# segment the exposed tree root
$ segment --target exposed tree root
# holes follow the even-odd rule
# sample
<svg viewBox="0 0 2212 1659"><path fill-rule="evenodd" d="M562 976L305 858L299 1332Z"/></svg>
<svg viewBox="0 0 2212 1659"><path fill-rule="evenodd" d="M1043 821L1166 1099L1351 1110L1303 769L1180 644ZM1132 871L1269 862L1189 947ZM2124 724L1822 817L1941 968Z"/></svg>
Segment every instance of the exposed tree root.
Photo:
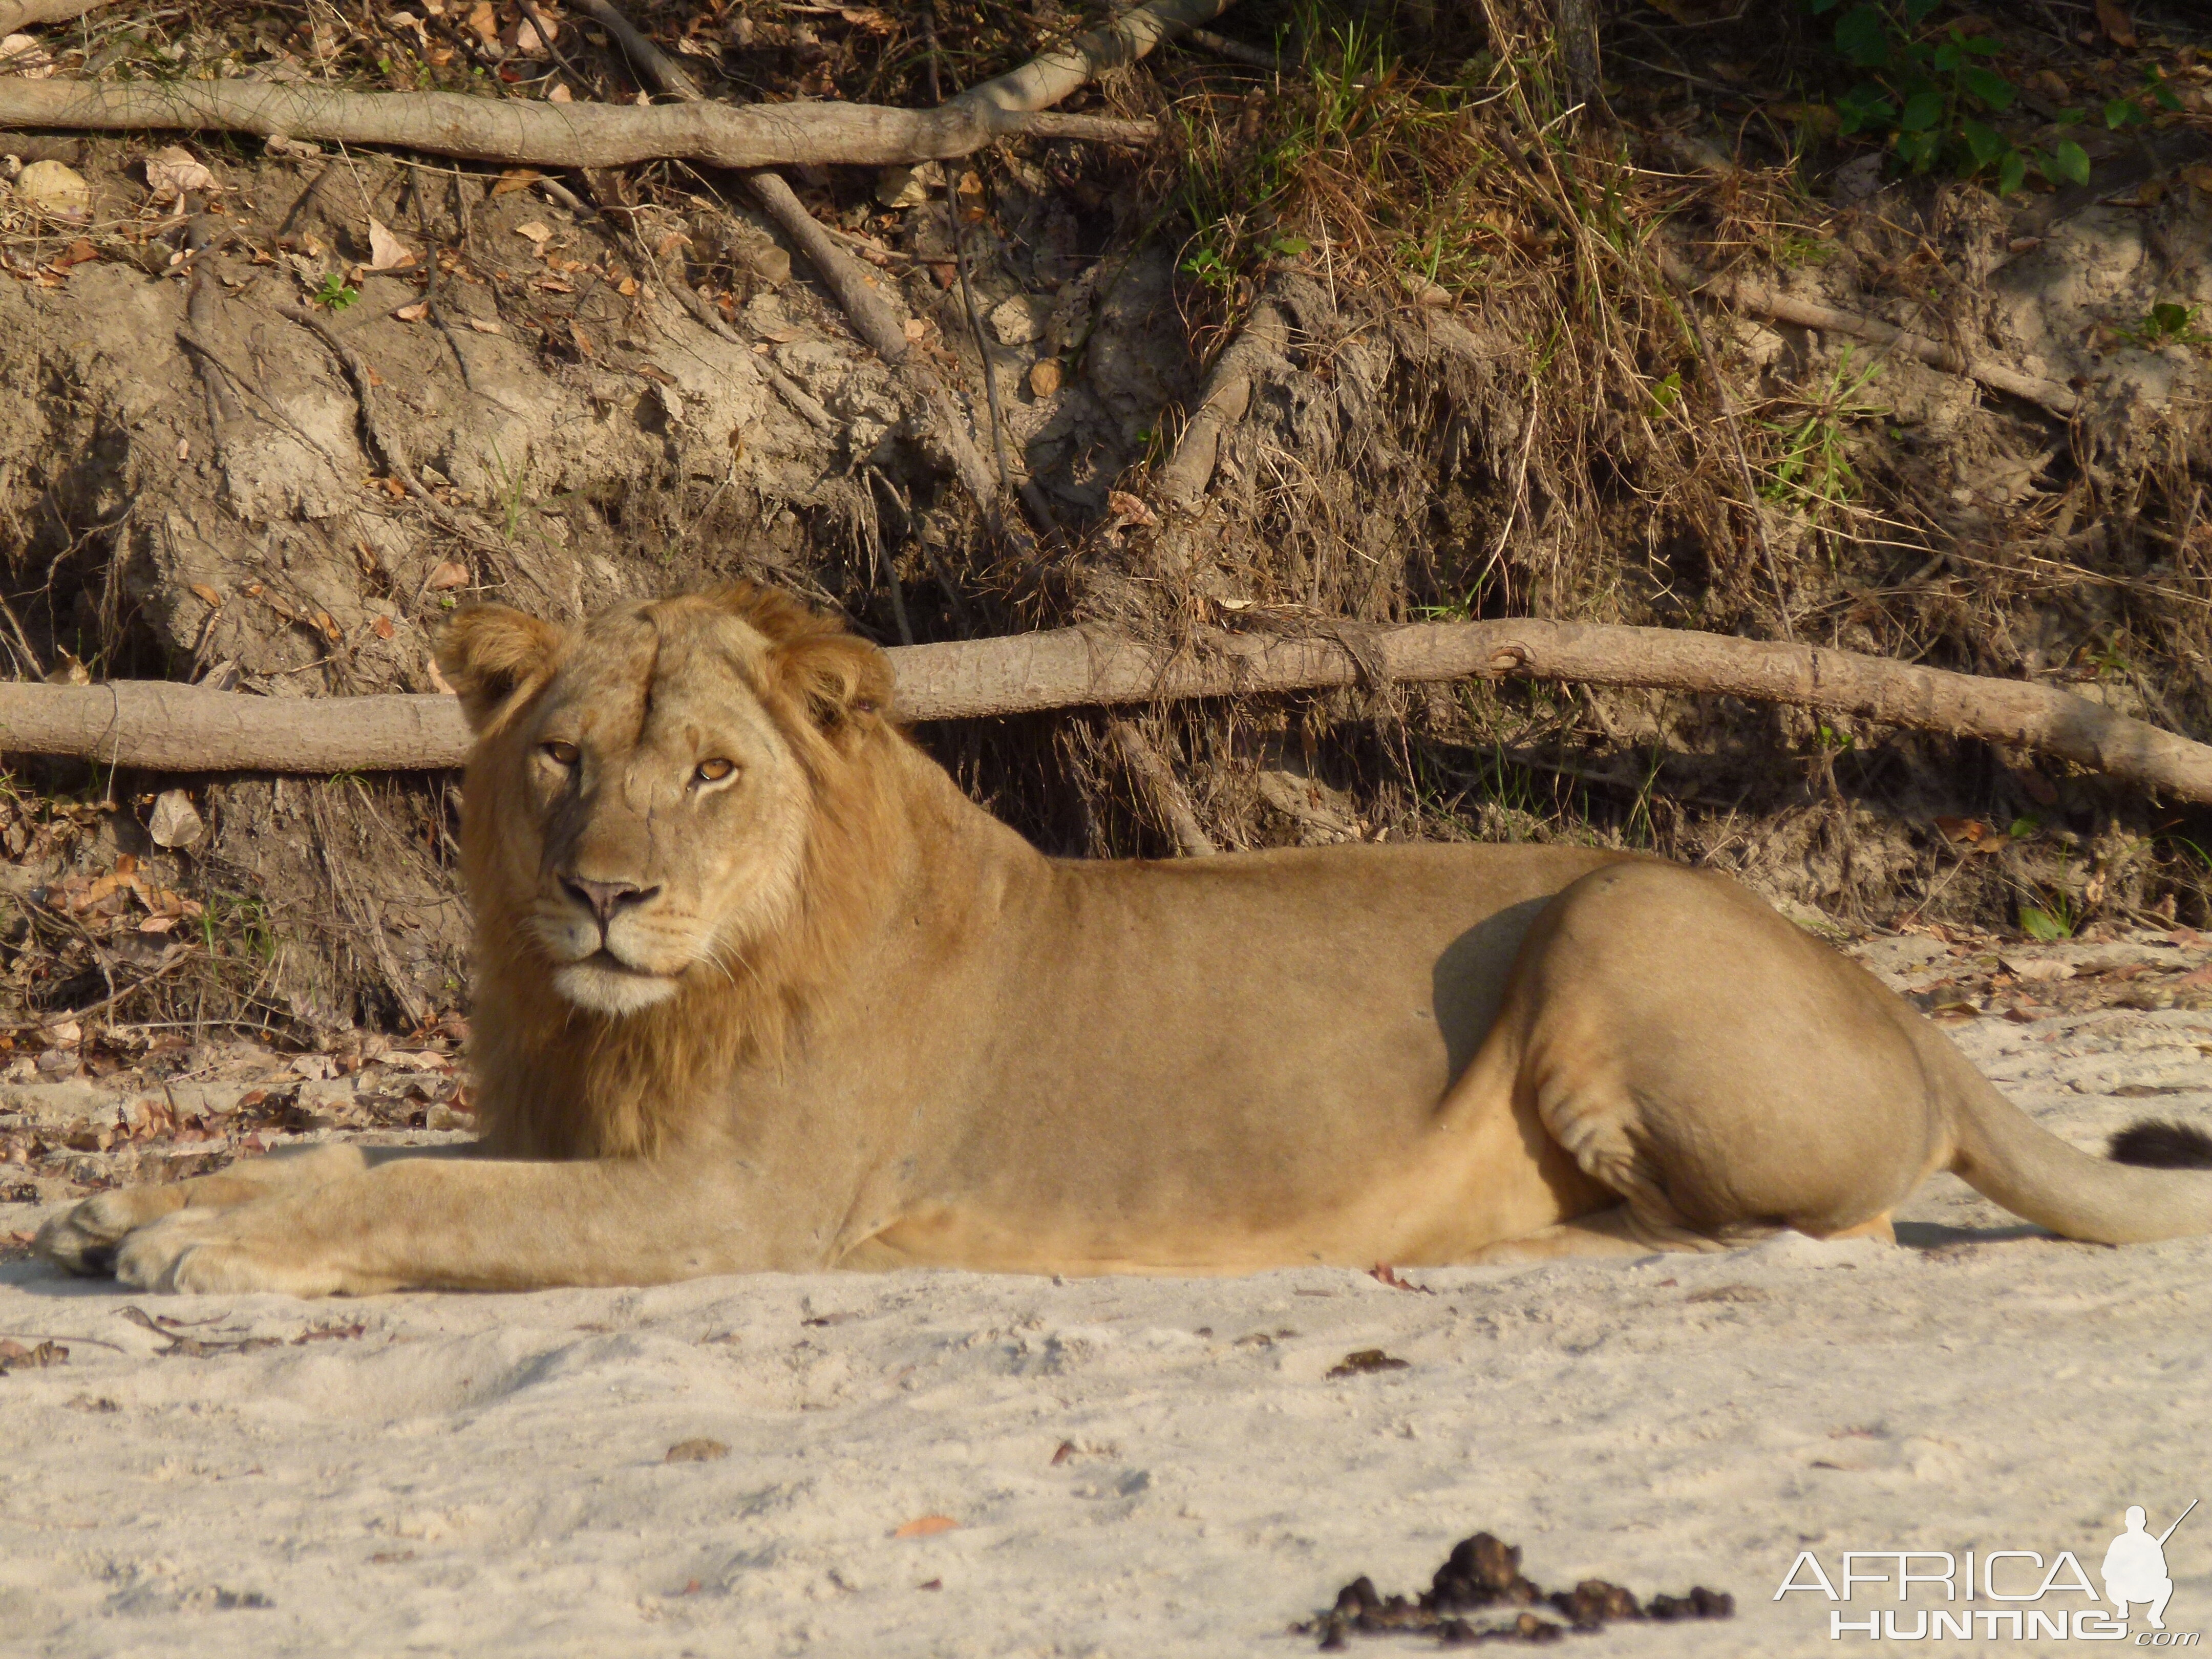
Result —
<svg viewBox="0 0 2212 1659"><path fill-rule="evenodd" d="M2212 802L2212 750L2054 687L1926 669L1848 652L1665 629L1510 620L1372 629L1355 650L1336 639L1214 635L1178 653L1083 629L893 649L899 713L909 720L971 718L1053 708L1339 687L1375 678L1410 682L1516 678L1729 696L1849 713L1881 723L2035 750L2181 800ZM60 754L157 770L308 772L444 768L460 763L469 744L456 702L427 695L280 701L153 681L94 686L0 685L0 752Z"/></svg>
<svg viewBox="0 0 2212 1659"><path fill-rule="evenodd" d="M1161 43L1217 18L1234 0L1152 0L1152 3L1132 9L1108 24L1077 38L1066 46L1043 53L1012 71L965 89L941 107L991 108L1007 112L1045 111L1087 82L1146 56Z"/></svg>
<svg viewBox="0 0 2212 1659"><path fill-rule="evenodd" d="M1158 477L1159 499L1173 506L1192 507L1204 492L1215 470L1221 439L1248 410L1254 374L1265 362L1284 357L1289 347L1289 326L1282 312L1274 305L1264 302L1255 307L1236 340L1224 349L1208 378L1198 410L1192 416L1170 459Z"/></svg>
<svg viewBox="0 0 2212 1659"><path fill-rule="evenodd" d="M1158 133L1153 123L1030 112L961 100L928 111L838 103L792 103L737 107L706 100L648 106L544 103L441 93L360 94L243 81L101 82L0 79L0 124L66 129L228 131L347 143L386 145L507 165L599 168L659 159L681 159L742 169L808 163L889 165L963 157L1000 137L1015 133L1126 143L1149 143Z"/></svg>
<svg viewBox="0 0 2212 1659"><path fill-rule="evenodd" d="M1116 718L1108 721L1108 733L1126 767L1144 793L1149 796L1185 857L1212 855L1218 849L1205 831L1186 790L1171 767L1137 727L1128 721Z"/></svg>
<svg viewBox="0 0 2212 1659"><path fill-rule="evenodd" d="M1752 281L1740 280L1714 288L1715 296L1738 309L1774 320L1856 338L1893 349L1950 374L1970 378L1992 389L2035 404L2063 418L2071 418L2080 404L2076 395L2066 386L1978 358L1967 358L1953 348L1879 321L1778 293Z"/></svg>

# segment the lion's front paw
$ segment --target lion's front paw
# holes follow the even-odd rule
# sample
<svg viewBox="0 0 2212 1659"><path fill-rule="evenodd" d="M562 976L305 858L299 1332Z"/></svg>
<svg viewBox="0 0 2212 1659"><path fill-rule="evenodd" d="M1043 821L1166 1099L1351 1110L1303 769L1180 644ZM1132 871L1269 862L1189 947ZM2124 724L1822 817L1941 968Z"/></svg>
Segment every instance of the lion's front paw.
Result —
<svg viewBox="0 0 2212 1659"><path fill-rule="evenodd" d="M42 1258L76 1274L105 1275L114 1270L117 1244L130 1233L179 1209L185 1201L178 1186L131 1188L103 1193L79 1203L44 1224L33 1241L33 1249Z"/></svg>
<svg viewBox="0 0 2212 1659"><path fill-rule="evenodd" d="M301 1259L301 1249L254 1237L250 1215L185 1210L131 1232L113 1252L114 1273L120 1282L144 1291L190 1293L277 1292L303 1297L327 1296L343 1288L342 1274Z"/></svg>

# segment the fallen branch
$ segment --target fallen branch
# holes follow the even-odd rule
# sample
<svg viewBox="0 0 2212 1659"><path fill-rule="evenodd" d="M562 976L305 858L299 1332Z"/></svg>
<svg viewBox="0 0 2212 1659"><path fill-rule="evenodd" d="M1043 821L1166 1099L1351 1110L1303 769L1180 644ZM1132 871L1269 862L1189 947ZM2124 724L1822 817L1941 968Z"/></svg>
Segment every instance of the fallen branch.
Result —
<svg viewBox="0 0 2212 1659"><path fill-rule="evenodd" d="M1207 29L1194 27L1184 32L1182 43L1231 61L1278 75L1295 70L1295 62L1270 49L1255 46Z"/></svg>
<svg viewBox="0 0 2212 1659"><path fill-rule="evenodd" d="M70 21L107 3L112 0L0 0L0 38L42 24Z"/></svg>
<svg viewBox="0 0 2212 1659"><path fill-rule="evenodd" d="M1773 320L1843 335L1896 350L1948 373L1972 379L1991 389L2040 405L2054 414L2070 419L2079 407L2079 398L2067 386L1978 358L1969 358L1951 347L1876 320L1774 292L1752 281L1740 280L1716 289L1717 296L1736 307Z"/></svg>
<svg viewBox="0 0 2212 1659"><path fill-rule="evenodd" d="M883 166L960 157L1010 133L1140 144L1157 136L1154 123L1024 111L959 101L927 111L852 104L803 102L737 107L703 100L648 106L550 103L443 93L359 94L242 81L98 83L0 78L0 124L71 129L226 131L327 142L392 146L504 165L601 168L651 160L681 159L742 169L781 165L842 163Z"/></svg>
<svg viewBox="0 0 2212 1659"><path fill-rule="evenodd" d="M1060 101L1084 84L1108 72L1135 63L1167 40L1212 21L1232 4L1234 0L1152 0L1059 48L1044 52L1012 71L965 89L940 107L993 108L1005 112L1040 112Z"/></svg>
<svg viewBox="0 0 2212 1659"><path fill-rule="evenodd" d="M1848 652L1663 629L1511 620L1372 629L1359 655L1334 639L1216 634L1179 653L1087 629L893 648L900 714L909 720L966 719L1048 709L1348 686L1362 679L1361 656L1396 682L1516 678L1735 696L1852 714L1876 722L2041 751L2181 800L2212 803L2212 749L2052 687L1917 667ZM464 762L469 741L456 701L420 694L281 701L152 681L94 686L0 685L0 752L65 755L162 772L320 772L447 768Z"/></svg>

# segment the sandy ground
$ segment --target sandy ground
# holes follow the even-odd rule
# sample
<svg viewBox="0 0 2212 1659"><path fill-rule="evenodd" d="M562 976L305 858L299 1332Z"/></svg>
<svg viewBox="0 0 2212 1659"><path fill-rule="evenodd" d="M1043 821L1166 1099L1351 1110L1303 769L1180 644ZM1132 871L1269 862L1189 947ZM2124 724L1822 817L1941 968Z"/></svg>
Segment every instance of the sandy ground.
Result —
<svg viewBox="0 0 2212 1659"><path fill-rule="evenodd" d="M1729 1256L1407 1273L1424 1292L1320 1269L1224 1281L1071 1281L929 1273L721 1279L655 1290L303 1303L273 1297L156 1299L59 1279L20 1254L0 1266L0 1337L66 1345L66 1362L0 1376L0 1650L28 1654L1219 1655L1309 1650L1289 1630L1364 1571L1385 1591L1421 1589L1454 1540L1483 1528L1525 1547L1524 1571L1549 1588L1597 1575L1648 1595L1703 1583L1735 1595L1730 1622L1618 1625L1569 1644L1577 1655L1764 1656L1838 1651L1818 1595L1772 1596L1801 1549L1837 1575L1843 1550L2074 1550L2094 1575L2129 1503L2162 1526L2205 1489L2212 1243L2105 1250L2040 1237L1942 1176L1914 1203L1899 1248L1785 1238ZM2212 1121L2212 1013L2186 1006L2206 951L2156 941L2004 954L1909 939L1878 943L1870 956L1929 1006L1951 1008L1952 1036L2028 1111L2084 1146L2143 1112ZM2171 1541L2172 1631L2212 1631L2212 1521L2200 1510ZM2118 1651L2000 1634L1947 1649L1996 1653ZM0 1206L0 1237L26 1231L64 1194L43 1183L40 1203ZM1406 1368L1330 1377L1348 1353L1380 1348ZM1429 1649L1431 1638L1353 1638L1355 1652ZM53 1103L18 1096L19 1126Z"/></svg>

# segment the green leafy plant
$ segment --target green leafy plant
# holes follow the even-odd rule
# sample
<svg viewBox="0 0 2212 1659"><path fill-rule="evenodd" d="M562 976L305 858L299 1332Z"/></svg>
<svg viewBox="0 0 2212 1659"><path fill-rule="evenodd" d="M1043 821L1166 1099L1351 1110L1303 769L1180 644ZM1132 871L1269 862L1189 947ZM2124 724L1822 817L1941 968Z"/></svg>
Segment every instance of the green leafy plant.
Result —
<svg viewBox="0 0 2212 1659"><path fill-rule="evenodd" d="M2200 310L2166 301L2154 305L2149 312L2136 323L2117 330L2123 337L2145 349L2157 349L2172 344L2212 345L2212 337L2194 325Z"/></svg>
<svg viewBox="0 0 2212 1659"><path fill-rule="evenodd" d="M2017 88L1987 63L2001 51L1996 41L1954 24L1938 31L1928 22L1942 0L1862 0L1842 12L1833 28L1834 48L1863 77L1834 101L1841 133L1885 137L1901 167L1917 175L1947 167L1962 179L1992 173L2001 194L2019 189L2032 166L2053 182L2084 183L2090 169L2087 154L2072 140L2061 140L2046 151L2022 150L1992 123L2017 101ZM1835 11L1844 0L1802 0L1814 16Z"/></svg>
<svg viewBox="0 0 2212 1659"><path fill-rule="evenodd" d="M2148 65L2142 73L2142 91L2107 100L2100 112L2108 130L2118 131L2148 124L2159 111L2177 112L2183 106L2179 99L2156 65Z"/></svg>
<svg viewBox="0 0 2212 1659"><path fill-rule="evenodd" d="M332 312L343 311L359 299L358 290L346 283L339 272L332 271L325 274L320 285L311 297L313 302Z"/></svg>
<svg viewBox="0 0 2212 1659"><path fill-rule="evenodd" d="M1852 349L1844 349L1826 390L1818 401L1804 404L1801 418L1760 423L1780 437L1780 455L1768 470L1768 479L1759 492L1770 500L1793 506L1817 519L1826 509L1847 505L1857 492L1857 477L1847 458L1846 434L1854 421L1880 417L1888 411L1861 397L1880 374L1879 360L1854 373Z"/></svg>
<svg viewBox="0 0 2212 1659"><path fill-rule="evenodd" d="M2072 938L2080 921L2074 906L2063 894L2055 894L2042 906L2022 903L2017 910L2021 928L2029 938L2043 942L2055 942Z"/></svg>

